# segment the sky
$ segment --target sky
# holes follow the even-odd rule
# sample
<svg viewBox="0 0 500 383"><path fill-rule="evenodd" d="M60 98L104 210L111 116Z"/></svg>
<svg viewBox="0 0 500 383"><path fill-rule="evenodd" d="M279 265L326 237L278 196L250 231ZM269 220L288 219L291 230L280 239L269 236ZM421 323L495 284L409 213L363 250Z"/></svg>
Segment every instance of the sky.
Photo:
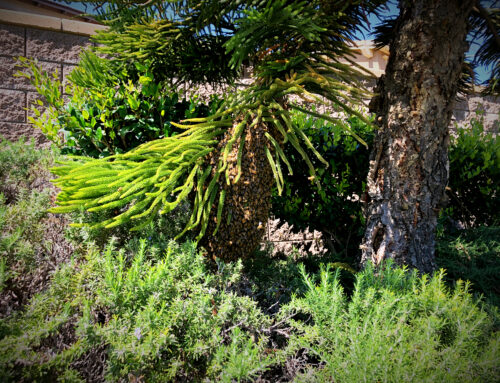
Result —
<svg viewBox="0 0 500 383"><path fill-rule="evenodd" d="M395 17L400 13L397 5L397 1L389 1L387 9L381 12L381 18L371 14L368 18L368 22L371 30L361 33L357 33L357 37L361 40L362 39L370 40L375 37L371 34L376 26L382 22L382 18L386 17L391 18ZM480 84L486 81L491 75L492 67L480 66L475 67L476 77L476 83ZM472 60L476 52L485 40L480 39L472 40L472 36L469 36L469 49L466 55L467 60ZM482 1L483 7L500 7L500 1Z"/></svg>
<svg viewBox="0 0 500 383"><path fill-rule="evenodd" d="M363 33L357 33L356 36L361 40L369 40L373 39L372 33L375 27L383 21L375 15L369 15L368 20L370 30ZM482 83L488 79L491 73L492 68L490 67L480 66L476 68L476 83ZM388 4L387 9L381 12L381 17L395 17L399 12L397 5L397 1L389 1ZM72 2L69 4L63 0L55 0L55 1L72 7L87 13L92 13L92 6L90 5L86 6L85 3L78 3ZM481 45L483 41L477 40L473 41L470 41L470 45L469 50L466 55L467 59L472 59L475 53ZM499 6L500 1L496 0L486 1L482 1L483 6L488 7Z"/></svg>

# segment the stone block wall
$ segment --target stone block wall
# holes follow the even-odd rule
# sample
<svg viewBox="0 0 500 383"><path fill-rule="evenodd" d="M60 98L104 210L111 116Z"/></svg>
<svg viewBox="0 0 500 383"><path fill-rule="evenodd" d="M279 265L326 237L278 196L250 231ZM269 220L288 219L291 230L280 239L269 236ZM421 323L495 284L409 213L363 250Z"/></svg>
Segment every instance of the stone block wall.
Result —
<svg viewBox="0 0 500 383"><path fill-rule="evenodd" d="M455 124L462 127L470 126L470 121L474 118L478 117L477 113L480 113L484 119L484 126L486 131L496 134L500 133L500 97L488 96L482 96L475 94L466 96L462 99L455 102L452 118L452 129L454 128Z"/></svg>
<svg viewBox="0 0 500 383"><path fill-rule="evenodd" d="M63 81L77 63L82 48L91 44L88 36L24 26L12 25L0 23L0 135L10 140L16 140L22 135L29 137L34 137L38 144L42 144L46 142L42 134L28 123L29 107L40 96L26 78L13 76L19 69L16 65L16 58L22 56L36 59L49 73L57 73L59 80Z"/></svg>

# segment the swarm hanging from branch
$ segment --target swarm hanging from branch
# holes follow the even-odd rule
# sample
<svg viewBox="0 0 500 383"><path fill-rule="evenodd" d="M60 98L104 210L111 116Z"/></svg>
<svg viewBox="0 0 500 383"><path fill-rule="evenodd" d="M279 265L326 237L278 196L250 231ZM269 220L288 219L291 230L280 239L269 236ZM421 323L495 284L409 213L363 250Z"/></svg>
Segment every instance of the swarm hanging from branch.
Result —
<svg viewBox="0 0 500 383"><path fill-rule="evenodd" d="M93 224L94 228L109 228L132 221L138 222L134 229L142 228L158 213L167 213L187 198L190 192L196 189L193 211L186 230L192 230L200 226L199 239L205 234L209 214L216 197L218 182L237 183L241 175L241 166L235 179L230 179L227 169L227 158L235 143L239 142L238 158L240 165L246 130L255 129L262 123L271 124L281 136L282 143L289 141L308 164L311 176L315 177L315 170L307 153L306 148L328 165L317 152L301 129L292 123L288 110L275 100L293 94L307 101L323 102L318 95L337 100L341 105L348 106L339 100L339 92L332 93L325 90L331 88L336 81L317 72L334 71L324 63L315 71L311 68L310 72L299 75L292 73L284 80L276 79L265 88L259 84L238 94L223 105L217 113L209 117L185 120L183 125L172 122L175 126L186 129L182 134L146 143L126 153L95 160L78 157L74 157L52 170L60 177L53 182L63 190L57 197L58 206L52 210L59 213L76 211L82 208L92 211L125 209L117 215L105 221ZM283 169L293 172L289 162L277 141L267 133L270 150L266 153L279 191L283 188ZM222 158L216 166L214 175L210 177L212 168L206 165L205 158L216 148L217 138L234 125L234 136L222 148ZM323 119L332 120L330 116L317 113L296 105L289 106ZM225 196L220 196L217 211L222 211ZM307 92L306 87L324 90L317 94ZM239 121L235 126L234 117L239 116ZM336 86L346 88L340 82ZM343 97L351 99L347 92Z"/></svg>
<svg viewBox="0 0 500 383"><path fill-rule="evenodd" d="M369 95L362 83L364 76L361 68L352 62L349 44L351 36L365 12L373 11L382 1L357 2L301 1L178 1L179 13L170 20L153 20L145 18L101 34L98 41L105 45L100 50L111 55L114 64L125 65L129 62L146 62L157 73L163 71L166 77L176 77L181 83L223 80L240 71L244 62L252 61L254 65L255 81L250 87L229 96L217 112L209 117L171 123L185 131L181 134L141 145L127 153L97 160L72 158L54 171L59 177L55 182L62 190L57 200L56 212L74 211L82 208L90 211L111 210L116 216L102 222L92 223L96 227L113 227L130 221L137 222L135 229L143 227L158 213L167 213L188 197L193 204L191 217L185 229L198 231L198 241L205 236L219 237L231 220L231 209L223 206L237 199L243 188L233 187L243 180L250 182L243 174L249 162L247 156L259 156L254 172L266 175L264 198L268 195L273 179L279 192L283 189L283 171L294 172L282 149L283 143L290 142L307 164L313 181L316 173L309 156L314 155L327 166L302 130L293 124L289 109L295 109L315 117L343 124L327 114L312 111L307 105L332 104L349 114L355 114L368 123L351 105L358 105ZM225 64L218 67L212 58L223 47ZM224 26L229 20L233 28L232 36L228 36ZM258 210L258 196L253 196L252 206ZM214 242L212 250L225 250ZM301 105L290 102L293 98L302 100ZM267 218L265 208L258 217Z"/></svg>

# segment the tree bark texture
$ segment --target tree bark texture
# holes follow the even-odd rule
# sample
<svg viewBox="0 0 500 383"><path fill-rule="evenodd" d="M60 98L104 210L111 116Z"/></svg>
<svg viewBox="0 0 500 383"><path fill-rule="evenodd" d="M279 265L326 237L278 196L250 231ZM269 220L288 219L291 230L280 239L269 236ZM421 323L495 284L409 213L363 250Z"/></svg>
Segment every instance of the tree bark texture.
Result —
<svg viewBox="0 0 500 383"><path fill-rule="evenodd" d="M431 272L435 267L434 253L437 218L448 177L448 162L449 124L467 43L468 18L474 1L450 0L425 0L407 1L401 0L400 11L390 48L390 56L386 71L377 84L376 95L370 104L371 111L376 113L379 129L375 137L367 183L367 201L365 213L367 225L362 246L362 264L371 261L378 265L382 260L392 258L396 264L404 264L424 272Z"/></svg>

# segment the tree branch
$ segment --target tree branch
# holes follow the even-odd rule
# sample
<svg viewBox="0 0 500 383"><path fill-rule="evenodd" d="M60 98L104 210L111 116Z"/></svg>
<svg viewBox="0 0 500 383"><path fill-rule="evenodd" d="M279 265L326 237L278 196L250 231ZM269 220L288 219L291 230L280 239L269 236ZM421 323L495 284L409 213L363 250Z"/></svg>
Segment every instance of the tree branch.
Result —
<svg viewBox="0 0 500 383"><path fill-rule="evenodd" d="M497 45L500 49L500 38L497 32L496 27L490 16L488 12L485 8L481 6L480 1L481 0L476 0L475 11L477 11L486 22L488 28L492 34Z"/></svg>

